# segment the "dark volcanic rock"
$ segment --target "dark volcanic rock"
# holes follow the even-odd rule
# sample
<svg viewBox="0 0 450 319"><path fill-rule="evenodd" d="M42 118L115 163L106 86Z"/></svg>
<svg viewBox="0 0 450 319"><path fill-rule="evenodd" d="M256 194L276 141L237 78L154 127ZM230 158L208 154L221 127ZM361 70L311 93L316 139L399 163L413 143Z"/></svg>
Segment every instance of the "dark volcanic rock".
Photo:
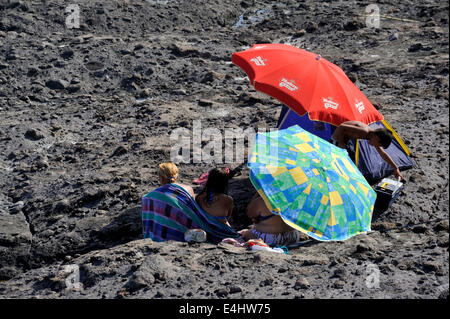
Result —
<svg viewBox="0 0 450 319"><path fill-rule="evenodd" d="M45 85L49 88L53 90L61 90L66 88L69 84L67 81L60 79L56 79L58 80L49 80L45 82Z"/></svg>
<svg viewBox="0 0 450 319"><path fill-rule="evenodd" d="M25 134L24 137L31 140L36 141L44 138L45 136L45 135L41 130L37 129L28 129Z"/></svg>
<svg viewBox="0 0 450 319"><path fill-rule="evenodd" d="M0 215L0 229L2 230L0 233L0 280L6 280L11 278L18 274L20 268L27 266L30 258L30 252L32 237L28 223L23 213L19 212L12 215Z"/></svg>

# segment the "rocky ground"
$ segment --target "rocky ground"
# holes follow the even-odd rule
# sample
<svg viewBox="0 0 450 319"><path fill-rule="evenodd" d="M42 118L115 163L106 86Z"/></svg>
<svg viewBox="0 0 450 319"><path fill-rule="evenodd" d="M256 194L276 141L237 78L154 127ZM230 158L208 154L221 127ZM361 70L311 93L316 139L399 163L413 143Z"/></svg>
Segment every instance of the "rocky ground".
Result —
<svg viewBox="0 0 450 319"><path fill-rule="evenodd" d="M66 25L68 1L22 1L0 0L0 221L0 298L448 298L449 199L448 1L376 1L382 15L378 29L366 27L364 13L368 3L363 1L217 1L151 0L70 1L80 7L80 27L69 29ZM217 129L275 127L281 103L254 90L241 69L231 63L231 53L265 42L287 43L318 53L341 67L378 108L411 149L416 166L405 172L405 187L399 199L386 211L374 213L372 232L343 242L325 243L309 240L286 255L263 252L251 252L228 245L194 244L173 242L159 243L141 239L140 198L157 185L156 164L170 160L171 132L180 127L192 130L194 119L200 119L202 127ZM231 182L230 193L234 198L233 226L239 229L250 224L243 211L253 192L246 172ZM206 163L180 163L181 181L188 184L214 165Z"/></svg>

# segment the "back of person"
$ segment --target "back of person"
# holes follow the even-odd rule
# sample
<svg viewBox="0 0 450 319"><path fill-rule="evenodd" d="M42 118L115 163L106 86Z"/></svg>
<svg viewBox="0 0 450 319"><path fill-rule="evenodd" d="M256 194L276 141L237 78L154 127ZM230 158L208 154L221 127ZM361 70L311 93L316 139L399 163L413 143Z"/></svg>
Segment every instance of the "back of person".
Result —
<svg viewBox="0 0 450 319"><path fill-rule="evenodd" d="M247 214L252 217L253 221L255 222L254 229L259 232L263 233L274 234L282 233L294 230L285 223L279 215L275 215L270 212L263 199L259 196L253 198L247 209Z"/></svg>
<svg viewBox="0 0 450 319"><path fill-rule="evenodd" d="M225 170L213 169L208 173L208 180L202 192L196 196L196 200L200 207L210 215L216 217L220 221L229 225L228 221L231 217L233 206L233 199L226 194L228 187L228 182L229 176Z"/></svg>
<svg viewBox="0 0 450 319"><path fill-rule="evenodd" d="M210 203L207 198L206 193L202 193L197 196L196 200L200 207L211 215L217 217L223 217L227 218L228 216L230 206L232 206L232 199L229 195L213 193L213 198Z"/></svg>
<svg viewBox="0 0 450 319"><path fill-rule="evenodd" d="M178 178L178 169L177 167L174 163L170 162L166 162L168 163L163 163L159 164L158 172L159 182L160 185L173 184L177 185L181 187L187 191L193 198L194 196L194 192L192 187L188 185L182 184L177 182Z"/></svg>

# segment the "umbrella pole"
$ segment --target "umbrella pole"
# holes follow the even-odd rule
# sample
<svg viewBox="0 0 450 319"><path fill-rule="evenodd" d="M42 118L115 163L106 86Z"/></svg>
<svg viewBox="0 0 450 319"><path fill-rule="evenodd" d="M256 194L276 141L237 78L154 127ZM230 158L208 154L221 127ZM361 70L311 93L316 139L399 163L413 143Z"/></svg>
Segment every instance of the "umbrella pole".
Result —
<svg viewBox="0 0 450 319"><path fill-rule="evenodd" d="M291 109L290 107L289 109L285 114L282 121L279 126L278 128L281 128L285 121L288 116L292 110Z"/></svg>

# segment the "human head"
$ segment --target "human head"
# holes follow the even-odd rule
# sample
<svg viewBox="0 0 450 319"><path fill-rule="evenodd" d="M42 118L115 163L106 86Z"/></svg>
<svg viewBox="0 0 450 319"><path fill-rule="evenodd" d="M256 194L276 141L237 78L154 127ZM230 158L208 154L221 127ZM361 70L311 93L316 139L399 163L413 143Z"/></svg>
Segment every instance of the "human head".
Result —
<svg viewBox="0 0 450 319"><path fill-rule="evenodd" d="M159 164L158 174L159 178L159 181L160 185L164 185L170 183L174 183L177 181L178 177L178 169L177 167L174 163L170 162L166 162L168 163L163 163Z"/></svg>
<svg viewBox="0 0 450 319"><path fill-rule="evenodd" d="M369 139L369 144L373 146L381 146L385 149L388 148L392 141L393 137L392 132L385 128L379 128L375 130L374 130Z"/></svg>
<svg viewBox="0 0 450 319"><path fill-rule="evenodd" d="M211 195L212 197L212 193L227 193L228 187L229 176L227 171L228 170L215 168L210 171L209 170L208 179L205 188L207 196L208 196L208 201L212 200Z"/></svg>

